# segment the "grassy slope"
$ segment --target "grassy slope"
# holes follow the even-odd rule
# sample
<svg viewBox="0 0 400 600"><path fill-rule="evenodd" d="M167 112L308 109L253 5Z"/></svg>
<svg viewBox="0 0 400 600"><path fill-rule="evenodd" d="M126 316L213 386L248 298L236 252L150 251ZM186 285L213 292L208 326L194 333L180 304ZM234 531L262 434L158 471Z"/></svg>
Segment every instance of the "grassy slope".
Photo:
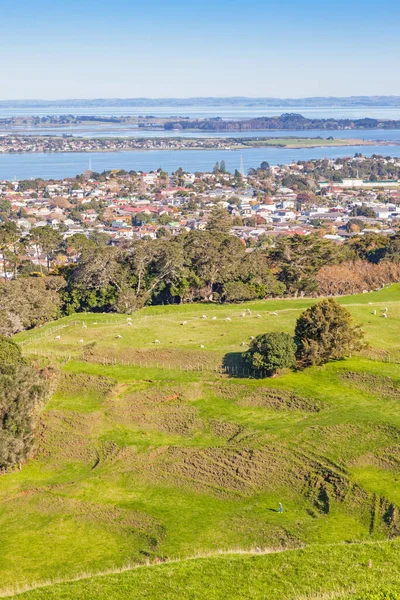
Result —
<svg viewBox="0 0 400 600"><path fill-rule="evenodd" d="M20 600L45 600L79 598L87 600L124 600L131 598L142 600L174 599L190 600L205 599L209 600L236 599L266 599L283 600L296 599L306 594L319 595L332 598L350 598L371 590L400 590L400 563L399 544L394 542L340 546L316 547L264 555L231 555L192 559L175 563L138 568L121 573L105 575L33 590L17 596Z"/></svg>
<svg viewBox="0 0 400 600"><path fill-rule="evenodd" d="M296 317L310 300L291 300L251 303L252 316L241 317L243 306L203 306L151 307L132 317L133 327L126 326L126 316L84 315L87 327L72 326L47 335L38 340L38 332L23 333L16 339L28 341L25 353L40 351L53 357L68 351L74 358L64 366L59 388L44 411L38 454L21 471L0 477L0 588L52 578L68 578L85 571L94 572L134 562L152 561L158 557L173 558L231 548L260 548L384 540L399 533L398 509L400 505L398 447L400 365L373 361L358 357L270 380L232 379L209 372L180 371L178 365L216 365L227 355L235 357L248 337L267 330L292 331ZM387 350L395 357L400 351L400 285L383 291L340 300L351 309L356 321L363 323L371 346ZM140 596L144 580L156 590L164 569L171 574L171 590L177 590L197 562L181 563L177 566L166 565L123 575L135 598L163 596L164 591ZM319 562L324 554L353 566L341 545L337 550L319 550L244 559L246 569L267 561L277 573L296 556ZM237 559L219 559L224 568L204 559L204 577L215 578L215 568L221 576L220 594ZM376 552L383 567L395 560L393 546L368 546L360 554ZM278 586L283 595L286 588L274 578L268 584L261 573L255 579L253 598L268 585ZM96 362L107 354L142 366L104 366ZM90 362L81 361L81 340L97 342ZM311 575L299 578L296 591L316 590ZM70 595L68 585L64 594L47 597L99 597L80 592L83 596ZM387 305L389 319L371 314ZM283 516L275 512L279 500L284 506ZM332 567L332 585L340 580ZM45 326L40 334L51 331L53 326ZM201 578L192 585L203 585ZM67 325L73 318L61 320Z"/></svg>

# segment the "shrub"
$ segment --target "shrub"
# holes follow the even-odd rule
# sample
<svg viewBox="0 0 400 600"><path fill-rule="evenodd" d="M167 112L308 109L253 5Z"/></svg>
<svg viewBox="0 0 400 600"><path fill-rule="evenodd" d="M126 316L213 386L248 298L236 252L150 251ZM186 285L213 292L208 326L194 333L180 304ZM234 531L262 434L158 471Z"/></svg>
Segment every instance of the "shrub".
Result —
<svg viewBox="0 0 400 600"><path fill-rule="evenodd" d="M0 336L0 471L16 466L28 457L33 446L35 437L35 431L38 419L39 409L48 391L48 387L37 371L26 364L22 358L18 345Z"/></svg>
<svg viewBox="0 0 400 600"><path fill-rule="evenodd" d="M268 333L257 336L252 342L249 348L243 355L245 362L258 371L264 371L267 375L272 376L280 370L284 368L293 368L296 363L296 345L290 335L285 333Z"/></svg>
<svg viewBox="0 0 400 600"><path fill-rule="evenodd" d="M363 346L362 339L364 334L359 326L353 326L351 313L331 298L322 300L302 313L297 321L295 331L295 339L297 346L297 356L305 365L322 364L330 360L340 359L354 351L360 350Z"/></svg>
<svg viewBox="0 0 400 600"><path fill-rule="evenodd" d="M22 361L22 357L21 352L19 346L10 340L0 334L0 373L6 367L10 365L16 365Z"/></svg>

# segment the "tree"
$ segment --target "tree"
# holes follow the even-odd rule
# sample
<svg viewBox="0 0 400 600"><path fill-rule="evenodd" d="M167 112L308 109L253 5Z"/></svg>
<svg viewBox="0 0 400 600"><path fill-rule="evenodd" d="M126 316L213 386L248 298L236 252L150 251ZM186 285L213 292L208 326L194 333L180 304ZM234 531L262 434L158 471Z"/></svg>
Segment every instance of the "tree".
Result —
<svg viewBox="0 0 400 600"><path fill-rule="evenodd" d="M315 278L318 271L322 266L331 264L338 261L339 248L334 243L329 240L323 239L313 233L307 236L297 235L289 237L280 236L270 253L270 257L277 272L277 278L286 285L288 292L292 294L312 294L316 292L318 288L318 284Z"/></svg>
<svg viewBox="0 0 400 600"><path fill-rule="evenodd" d="M264 372L270 376L274 375L280 370L286 368L293 368L296 363L296 345L289 334L281 332L274 332L259 335L252 341L249 348L243 355L245 362L250 366L259 372Z"/></svg>
<svg viewBox="0 0 400 600"><path fill-rule="evenodd" d="M0 335L0 471L12 468L19 464L30 455L35 441L35 432L38 420L39 410L48 393L48 386L42 375L24 362L18 346Z"/></svg>
<svg viewBox="0 0 400 600"><path fill-rule="evenodd" d="M219 162L217 161L215 164L214 169L213 167L213 172L215 175L219 174L220 170Z"/></svg>
<svg viewBox="0 0 400 600"><path fill-rule="evenodd" d="M40 260L40 249L46 254L47 264L47 269L50 270L50 265L63 240L62 235L55 229L49 225L37 227L32 229L29 235L29 238L36 248L37 257L39 262L41 273L42 271L42 266Z"/></svg>
<svg viewBox="0 0 400 600"><path fill-rule="evenodd" d="M365 228L365 224L362 220L355 218L350 218L345 227L348 232L357 232L361 231Z"/></svg>
<svg viewBox="0 0 400 600"><path fill-rule="evenodd" d="M351 314L334 299L330 298L319 302L302 313L296 322L295 333L295 339L297 346L297 355L304 365L322 364L331 360L341 359L355 351L360 350L363 346L362 340L364 335L360 326L353 326Z"/></svg>
<svg viewBox="0 0 400 600"><path fill-rule="evenodd" d="M228 172L226 170L226 165L225 160L221 160L220 166L219 168L219 172L224 174L224 173Z"/></svg>
<svg viewBox="0 0 400 600"><path fill-rule="evenodd" d="M228 212L222 207L217 206L212 210L207 222L206 229L210 232L229 233L232 227L232 219Z"/></svg>
<svg viewBox="0 0 400 600"><path fill-rule="evenodd" d="M363 216L369 218L376 218L376 214L375 210L371 207L365 206L355 206L352 210L350 214L350 216L354 217Z"/></svg>

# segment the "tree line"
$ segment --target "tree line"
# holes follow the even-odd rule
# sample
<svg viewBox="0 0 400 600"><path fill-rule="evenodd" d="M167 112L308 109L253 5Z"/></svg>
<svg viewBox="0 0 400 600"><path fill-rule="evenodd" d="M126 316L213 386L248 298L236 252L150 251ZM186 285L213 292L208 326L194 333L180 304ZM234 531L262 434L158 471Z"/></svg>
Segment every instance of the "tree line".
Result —
<svg viewBox="0 0 400 600"><path fill-rule="evenodd" d="M186 232L174 237L136 240L117 247L108 244L108 236L96 235L88 238L81 233L64 240L60 234L49 226L32 229L28 242L37 259L35 263L21 259L21 245L25 244L11 222L0 226L0 250L3 256L3 269L13 279L0 282L0 334L10 335L61 316L84 311L130 313L148 304L174 304L192 302L240 302L273 297L338 295L372 289L400 280L400 234L386 237L378 234L357 235L341 245L316 234L272 237L265 234L250 248L229 232L231 225L230 216L221 209L214 209L206 230ZM46 255L46 266L39 261L42 253ZM66 256L73 260L67 263Z"/></svg>

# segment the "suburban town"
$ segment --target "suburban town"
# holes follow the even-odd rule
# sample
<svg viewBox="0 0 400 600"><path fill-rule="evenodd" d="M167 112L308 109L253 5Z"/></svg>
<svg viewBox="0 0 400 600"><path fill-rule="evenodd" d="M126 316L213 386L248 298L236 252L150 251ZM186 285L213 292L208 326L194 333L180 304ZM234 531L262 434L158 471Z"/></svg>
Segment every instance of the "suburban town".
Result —
<svg viewBox="0 0 400 600"><path fill-rule="evenodd" d="M235 150L250 148L270 147L285 148L305 148L368 145L384 146L388 144L382 141L378 142L350 138L342 139L336 139L332 137L316 137L310 138L278 137L222 138L184 138L180 137L170 138L145 137L141 138L127 137L80 137L65 134L61 136L27 135L0 135L0 154L76 152L113 152L143 150Z"/></svg>
<svg viewBox="0 0 400 600"><path fill-rule="evenodd" d="M99 174L88 171L74 179L0 182L0 220L15 222L22 236L27 237L26 258L36 264L46 264L45 254L38 255L35 244L29 245L29 233L36 228L49 227L58 230L65 241L76 233L88 236L103 234L112 245L123 245L127 240L154 239L164 236L174 236L186 231L205 229L211 212L217 206L226 210L231 218L231 232L250 249L265 235L273 238L278 236L305 235L316 232L322 237L339 243L347 238L375 231L387 236L393 234L400 226L400 180L364 180L356 177L330 181L323 178L318 181L304 180L311 164L294 164L272 167L264 163L259 169L250 169L248 175L227 173L223 161L214 167L213 173L190 174L179 170L170 175L160 170L150 173L115 171ZM370 167L378 163L400 171L400 159L355 157L347 160L347 166ZM342 159L314 161L314 168L323 164L325 170L341 173L346 162ZM0 261L0 273L4 278L4 274ZM67 255L67 261L75 258Z"/></svg>

